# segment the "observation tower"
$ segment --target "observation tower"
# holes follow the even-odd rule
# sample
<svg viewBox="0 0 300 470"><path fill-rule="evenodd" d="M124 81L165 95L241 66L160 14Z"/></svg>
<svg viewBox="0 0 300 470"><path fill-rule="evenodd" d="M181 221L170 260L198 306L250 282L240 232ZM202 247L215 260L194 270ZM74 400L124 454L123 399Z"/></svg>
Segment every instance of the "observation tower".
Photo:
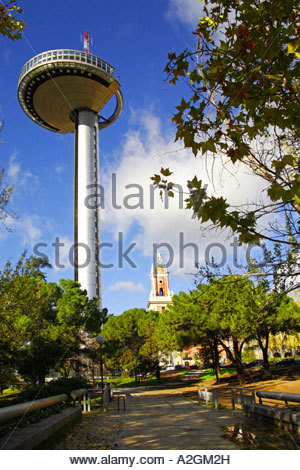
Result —
<svg viewBox="0 0 300 470"><path fill-rule="evenodd" d="M120 115L123 105L123 100L120 85L116 79L114 67L98 57L89 53L88 40L88 32L84 34L85 48L83 52L75 50L63 49L47 51L37 55L31 59L23 66L18 81L18 97L20 105L29 118L46 129L60 134L74 133L75 141L74 164L74 248L73 252L74 268L74 278L81 283L82 288L87 290L89 299L98 295L101 304L100 236L100 224L99 201L96 196L100 191L96 189L99 184L99 150L98 131L112 124ZM114 97L116 101L115 107L111 116L107 118L100 116L101 109Z"/></svg>

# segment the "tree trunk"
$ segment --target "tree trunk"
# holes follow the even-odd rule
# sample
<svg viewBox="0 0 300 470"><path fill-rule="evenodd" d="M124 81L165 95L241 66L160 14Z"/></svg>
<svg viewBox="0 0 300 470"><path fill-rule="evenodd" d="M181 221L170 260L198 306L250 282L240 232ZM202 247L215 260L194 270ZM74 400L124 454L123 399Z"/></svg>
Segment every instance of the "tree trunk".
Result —
<svg viewBox="0 0 300 470"><path fill-rule="evenodd" d="M244 373L244 369L242 365L241 358L242 347L244 343L244 341L241 346L237 339L233 337L232 336L233 348L233 353L227 344L222 340L219 339L221 345L224 349L226 352L228 358L232 361L236 368L238 379L240 385L244 385L245 380Z"/></svg>
<svg viewBox="0 0 300 470"><path fill-rule="evenodd" d="M159 383L161 379L160 373L160 369L159 365L157 365L156 372L156 378Z"/></svg>
<svg viewBox="0 0 300 470"><path fill-rule="evenodd" d="M237 372L238 380L240 385L244 385L245 381L244 373L244 369L242 365L241 356L241 347L239 344L238 340L235 338L233 338L233 345L235 360L235 364Z"/></svg>
<svg viewBox="0 0 300 470"><path fill-rule="evenodd" d="M210 344L211 351L212 355L213 362L213 366L215 373L217 382L219 382L220 372L219 357L218 342L215 338Z"/></svg>
<svg viewBox="0 0 300 470"><path fill-rule="evenodd" d="M279 335L280 337L279 346L281 357L284 358L285 356L285 347L286 333L284 332L280 332Z"/></svg>
<svg viewBox="0 0 300 470"><path fill-rule="evenodd" d="M261 337L259 337L257 338L259 346L262 352L263 356L263 366L264 370L267 375L270 375L269 366L268 350L269 338L269 334L268 332L265 336L265 345L264 345Z"/></svg>
<svg viewBox="0 0 300 470"><path fill-rule="evenodd" d="M264 370L267 375L270 375L270 370L268 358L268 353L267 348L264 347L262 350L263 354L263 359L264 363L263 364Z"/></svg>
<svg viewBox="0 0 300 470"><path fill-rule="evenodd" d="M239 361L237 361L236 364L237 375L238 379L239 385L243 386L245 383L245 381L244 370Z"/></svg>

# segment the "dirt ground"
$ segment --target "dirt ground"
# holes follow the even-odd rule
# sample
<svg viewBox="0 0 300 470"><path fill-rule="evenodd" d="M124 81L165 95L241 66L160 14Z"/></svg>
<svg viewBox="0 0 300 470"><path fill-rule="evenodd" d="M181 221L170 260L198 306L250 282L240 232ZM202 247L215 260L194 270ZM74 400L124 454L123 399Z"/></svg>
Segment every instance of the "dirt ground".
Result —
<svg viewBox="0 0 300 470"><path fill-rule="evenodd" d="M70 432L66 433L63 438L52 447L52 449L118 449L121 441L124 437L124 424L122 420L122 416L115 416L108 413L103 413L100 409L83 415L81 422L76 425ZM175 401L184 397L188 400L194 402L198 402L198 386L215 386L219 387L230 386L239 387L237 379L234 375L224 378L218 383L214 380L201 381L200 377L192 383L187 380L186 382L175 373L170 373L163 376L168 379L168 385L159 387L141 387L134 390L140 400L143 402L143 397L151 399L157 395L158 401L165 400L172 402L171 396ZM266 390L279 392L296 393L300 393L300 370L290 369L291 370L281 371L268 378L264 377L261 371L251 371L246 374L246 381L245 388L257 390ZM231 403L230 392L218 394L219 403L225 408L231 408ZM272 404L270 400L265 404Z"/></svg>
<svg viewBox="0 0 300 470"><path fill-rule="evenodd" d="M267 391L291 393L296 393L300 394L300 369L292 368L290 369L275 372L271 372L269 377L263 374L263 372L259 370L253 371L245 371L245 377L246 383L242 388L249 389L249 395L253 389L255 392L259 390ZM199 381L199 385L205 387L240 387L235 374L227 378L222 378L218 384L214 378L213 380ZM226 391L218 393L218 401L223 406L231 408L231 400L230 391ZM270 405L283 406L285 404L277 401L264 399L262 403ZM188 393L191 398L197 399L197 393L198 385L195 386L193 391L190 389ZM292 405L300 408L300 404L295 404Z"/></svg>

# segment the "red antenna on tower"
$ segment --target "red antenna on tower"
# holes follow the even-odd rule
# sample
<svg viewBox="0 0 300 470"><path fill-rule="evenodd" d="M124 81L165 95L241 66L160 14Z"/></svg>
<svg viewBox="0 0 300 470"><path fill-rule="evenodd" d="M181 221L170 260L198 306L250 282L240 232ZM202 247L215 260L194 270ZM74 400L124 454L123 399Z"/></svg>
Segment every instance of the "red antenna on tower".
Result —
<svg viewBox="0 0 300 470"><path fill-rule="evenodd" d="M84 33L84 51L85 53L89 53L90 51L90 38L89 33L90 32L86 31Z"/></svg>

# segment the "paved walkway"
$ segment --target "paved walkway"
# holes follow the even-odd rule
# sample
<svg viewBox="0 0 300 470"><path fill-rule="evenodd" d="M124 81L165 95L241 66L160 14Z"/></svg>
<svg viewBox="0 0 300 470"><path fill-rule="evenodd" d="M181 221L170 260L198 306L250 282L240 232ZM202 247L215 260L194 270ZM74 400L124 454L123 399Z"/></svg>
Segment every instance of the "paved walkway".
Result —
<svg viewBox="0 0 300 470"><path fill-rule="evenodd" d="M236 445L223 437L225 426L233 425L239 421L239 413L228 410L216 410L212 408L208 408L182 395L182 389L146 389L137 388L128 390L121 389L115 390L114 395L126 394L126 410L117 411L117 400L116 396L110 403L106 418L118 420L122 429L121 437L117 449L169 449L173 450L180 449L194 450L203 449L239 449Z"/></svg>

